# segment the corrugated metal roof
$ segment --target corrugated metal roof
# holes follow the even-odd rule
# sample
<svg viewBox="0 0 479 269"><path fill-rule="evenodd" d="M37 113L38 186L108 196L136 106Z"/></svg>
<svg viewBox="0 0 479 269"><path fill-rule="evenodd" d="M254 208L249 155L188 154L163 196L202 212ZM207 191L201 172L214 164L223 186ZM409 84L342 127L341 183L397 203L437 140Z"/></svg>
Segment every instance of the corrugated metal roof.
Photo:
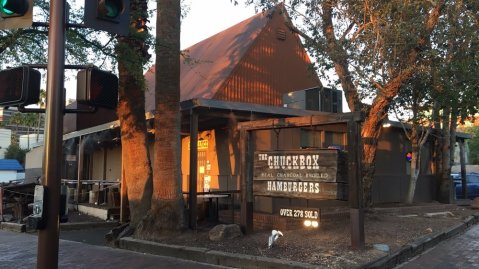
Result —
<svg viewBox="0 0 479 269"><path fill-rule="evenodd" d="M0 171L23 171L24 169L18 161L14 159L0 159Z"/></svg>
<svg viewBox="0 0 479 269"><path fill-rule="evenodd" d="M215 94L223 83L229 76L232 71L240 61L261 32L270 19L267 14L259 13L258 14L195 45L186 50L192 62L183 61L181 68L181 100L187 100L197 98L212 99Z"/></svg>
<svg viewBox="0 0 479 269"><path fill-rule="evenodd" d="M229 28L206 39L184 50L187 57L182 57L181 68L181 91L180 100L182 101L197 98L212 99L215 94L249 49L270 19L269 12L261 12ZM154 66L145 73L145 77L147 89L145 107L146 111L154 111L154 102L155 68Z"/></svg>

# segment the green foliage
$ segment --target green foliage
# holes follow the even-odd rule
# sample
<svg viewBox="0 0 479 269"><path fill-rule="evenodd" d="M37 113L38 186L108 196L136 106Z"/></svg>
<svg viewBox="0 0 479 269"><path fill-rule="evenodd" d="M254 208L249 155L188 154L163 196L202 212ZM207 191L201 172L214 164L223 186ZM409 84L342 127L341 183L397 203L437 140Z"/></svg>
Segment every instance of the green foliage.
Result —
<svg viewBox="0 0 479 269"><path fill-rule="evenodd" d="M451 1L447 4L445 15L440 18L438 25L433 35L431 48L428 53L429 65L423 71L430 74L433 84L435 88L431 97L442 107L448 106L456 112L462 122L470 118L470 116L478 112L479 84L477 77L479 70L479 35L476 34L479 27L479 5L477 1L469 0L463 1Z"/></svg>
<svg viewBox="0 0 479 269"><path fill-rule="evenodd" d="M469 149L469 163L472 164L479 164L479 126L471 126L473 127L468 127L464 128L464 132L468 133L472 135L472 138L468 140L467 141Z"/></svg>
<svg viewBox="0 0 479 269"><path fill-rule="evenodd" d="M98 66L110 69L115 65L117 60L115 52L115 46L117 43L116 37L107 33L85 28L78 28L68 27L66 33L66 64L84 64L93 63ZM0 67L4 67L13 63L28 63L41 64L47 62L48 28L43 26L35 26L35 27L24 29L0 30ZM34 22L48 22L50 1L40 0L34 1ZM69 12L69 23L75 23L82 24L83 20L83 9L78 7L77 1L69 1L72 7Z"/></svg>
<svg viewBox="0 0 479 269"><path fill-rule="evenodd" d="M5 155L5 159L14 159L18 160L24 167L25 161L25 157L28 150L20 148L20 147L18 143L12 143L6 150Z"/></svg>

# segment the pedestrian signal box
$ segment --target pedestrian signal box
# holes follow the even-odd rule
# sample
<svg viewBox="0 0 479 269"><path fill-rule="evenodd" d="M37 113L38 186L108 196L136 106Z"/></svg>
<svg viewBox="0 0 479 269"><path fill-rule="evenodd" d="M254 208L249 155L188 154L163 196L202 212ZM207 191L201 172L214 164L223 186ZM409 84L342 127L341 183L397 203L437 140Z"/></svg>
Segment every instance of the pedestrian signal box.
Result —
<svg viewBox="0 0 479 269"><path fill-rule="evenodd" d="M0 106L26 106L31 104L35 104L39 102L40 89L41 75L39 71L29 67L23 66L0 71Z"/></svg>
<svg viewBox="0 0 479 269"><path fill-rule="evenodd" d="M79 71L77 75L77 101L82 104L86 104L91 106L115 109L118 103L118 77L110 72L101 70L95 67L89 67L89 68Z"/></svg>

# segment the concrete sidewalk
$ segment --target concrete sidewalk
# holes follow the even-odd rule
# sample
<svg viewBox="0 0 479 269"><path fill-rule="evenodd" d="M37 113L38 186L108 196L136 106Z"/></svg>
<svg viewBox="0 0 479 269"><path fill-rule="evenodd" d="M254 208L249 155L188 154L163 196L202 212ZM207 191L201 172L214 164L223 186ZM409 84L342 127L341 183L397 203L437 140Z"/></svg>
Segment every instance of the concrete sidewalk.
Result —
<svg viewBox="0 0 479 269"><path fill-rule="evenodd" d="M227 268L209 264L205 264L168 257L147 254L100 246L96 246L72 241L60 240L60 248L58 268L79 269L91 268L114 269L124 269L129 268L133 269L174 268L184 269L189 268L201 269L218 268ZM0 230L0 269L31 269L36 268L37 254L37 236L32 234L20 233Z"/></svg>

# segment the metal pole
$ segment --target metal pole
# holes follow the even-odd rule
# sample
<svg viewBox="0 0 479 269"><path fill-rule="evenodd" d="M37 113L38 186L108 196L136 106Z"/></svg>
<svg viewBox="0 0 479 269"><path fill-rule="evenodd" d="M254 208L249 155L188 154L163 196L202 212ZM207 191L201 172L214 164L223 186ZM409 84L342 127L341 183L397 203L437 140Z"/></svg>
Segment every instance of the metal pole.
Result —
<svg viewBox="0 0 479 269"><path fill-rule="evenodd" d="M58 268L59 237L59 213L61 165L59 165L62 161L62 142L64 95L65 34L66 16L65 10L66 0L50 0L50 13L48 45L47 86L45 142L45 148L43 168L44 180L42 183L47 191L46 202L46 225L45 229L39 231L37 257L37 269L54 269Z"/></svg>

